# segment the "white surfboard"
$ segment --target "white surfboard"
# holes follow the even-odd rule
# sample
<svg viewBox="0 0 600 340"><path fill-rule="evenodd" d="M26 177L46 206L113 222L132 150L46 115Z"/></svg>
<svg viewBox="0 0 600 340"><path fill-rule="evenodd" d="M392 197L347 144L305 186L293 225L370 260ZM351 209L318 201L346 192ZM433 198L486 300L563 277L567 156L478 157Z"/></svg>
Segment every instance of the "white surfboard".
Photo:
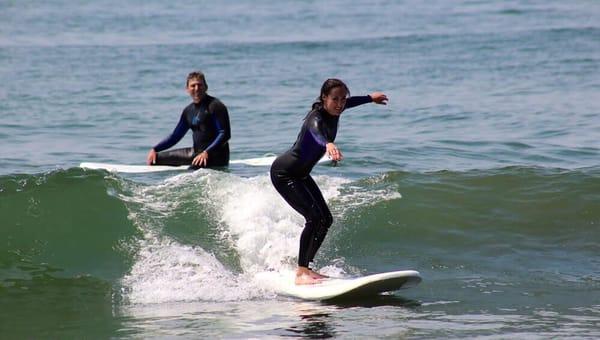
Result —
<svg viewBox="0 0 600 340"><path fill-rule="evenodd" d="M278 281L271 285L277 294L307 300L319 300L342 299L365 297L377 295L384 292L389 292L414 287L420 283L422 279L418 271L410 270L387 272L352 278L333 278L324 280L320 283L308 285L295 285L293 275L280 275Z"/></svg>
<svg viewBox="0 0 600 340"><path fill-rule="evenodd" d="M144 173L168 171L184 171L189 169L189 165L176 166L154 165L155 166L143 165L135 165L117 164L105 163L83 162L78 165L84 169L94 169L105 170L110 172L127 173ZM235 160L230 160L230 164L240 164L254 166L268 166L272 164L276 157L277 156L267 156L265 157L252 158ZM319 163L330 161L327 157L322 157Z"/></svg>
<svg viewBox="0 0 600 340"><path fill-rule="evenodd" d="M183 171L189 169L189 166L186 165L182 166L159 166L137 165L111 164L107 163L82 162L79 166L84 169L90 169L105 170L110 172L129 173L146 173L150 172L173 171Z"/></svg>

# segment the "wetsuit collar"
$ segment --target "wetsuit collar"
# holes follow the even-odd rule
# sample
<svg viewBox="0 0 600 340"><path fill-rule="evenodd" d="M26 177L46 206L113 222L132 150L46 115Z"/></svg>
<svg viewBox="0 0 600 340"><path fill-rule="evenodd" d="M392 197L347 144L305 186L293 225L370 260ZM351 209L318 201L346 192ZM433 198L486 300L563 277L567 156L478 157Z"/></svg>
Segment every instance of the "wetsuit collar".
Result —
<svg viewBox="0 0 600 340"><path fill-rule="evenodd" d="M318 111L324 119L330 119L335 120L339 119L339 116L334 116L327 112L325 108L322 107L318 109Z"/></svg>
<svg viewBox="0 0 600 340"><path fill-rule="evenodd" d="M197 102L193 101L193 103L196 107L197 106L203 105L209 101L210 96L208 94L204 94L200 100L201 101Z"/></svg>

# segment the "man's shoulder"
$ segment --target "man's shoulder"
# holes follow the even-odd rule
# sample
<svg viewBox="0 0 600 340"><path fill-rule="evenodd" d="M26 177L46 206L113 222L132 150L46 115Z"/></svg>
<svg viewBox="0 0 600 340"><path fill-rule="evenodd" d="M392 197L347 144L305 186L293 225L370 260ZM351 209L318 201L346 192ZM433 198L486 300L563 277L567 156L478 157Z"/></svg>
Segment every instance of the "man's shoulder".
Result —
<svg viewBox="0 0 600 340"><path fill-rule="evenodd" d="M208 105L209 110L220 109L225 109L226 107L220 100L219 98L207 95L208 102L207 106Z"/></svg>
<svg viewBox="0 0 600 340"><path fill-rule="evenodd" d="M219 98L206 94L206 97L208 101L209 105L218 104L223 105L223 104Z"/></svg>

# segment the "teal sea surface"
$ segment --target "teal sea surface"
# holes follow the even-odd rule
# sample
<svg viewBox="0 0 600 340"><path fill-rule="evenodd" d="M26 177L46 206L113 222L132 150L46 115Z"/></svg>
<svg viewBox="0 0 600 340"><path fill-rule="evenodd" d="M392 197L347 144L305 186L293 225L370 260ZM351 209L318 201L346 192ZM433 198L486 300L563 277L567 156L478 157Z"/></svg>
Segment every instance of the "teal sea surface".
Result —
<svg viewBox="0 0 600 340"><path fill-rule="evenodd" d="M532 338L600 338L600 3L593 1L286 1L96 1L79 2L57 1L0 1L0 338ZM332 210L335 221L314 263L322 272L340 277L407 269L419 270L424 281L417 287L371 298L332 302L309 302L282 297L260 284L260 273L294 269L303 219L273 190L266 166L231 165L227 170L122 174L79 168L81 162L144 164L148 149L171 132L190 99L185 90L185 76L198 68L206 73L210 93L228 105L232 125L231 158L246 159L281 153L291 146L324 79L335 77L345 80L354 96L383 90L390 99L387 106L367 104L343 112L336 142L346 158L340 163L316 165L313 174ZM190 146L189 134L177 146Z"/></svg>

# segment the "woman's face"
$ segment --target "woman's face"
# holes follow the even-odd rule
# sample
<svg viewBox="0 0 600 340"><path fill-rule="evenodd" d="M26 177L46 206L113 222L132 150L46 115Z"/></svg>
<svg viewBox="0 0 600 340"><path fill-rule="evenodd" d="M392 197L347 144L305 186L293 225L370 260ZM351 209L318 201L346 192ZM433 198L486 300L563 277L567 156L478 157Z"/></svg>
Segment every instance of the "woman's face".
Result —
<svg viewBox="0 0 600 340"><path fill-rule="evenodd" d="M338 86L330 90L329 94L322 96L323 102L323 106L326 111L330 114L335 116L339 116L341 114L345 107L347 97L347 93L343 87Z"/></svg>

